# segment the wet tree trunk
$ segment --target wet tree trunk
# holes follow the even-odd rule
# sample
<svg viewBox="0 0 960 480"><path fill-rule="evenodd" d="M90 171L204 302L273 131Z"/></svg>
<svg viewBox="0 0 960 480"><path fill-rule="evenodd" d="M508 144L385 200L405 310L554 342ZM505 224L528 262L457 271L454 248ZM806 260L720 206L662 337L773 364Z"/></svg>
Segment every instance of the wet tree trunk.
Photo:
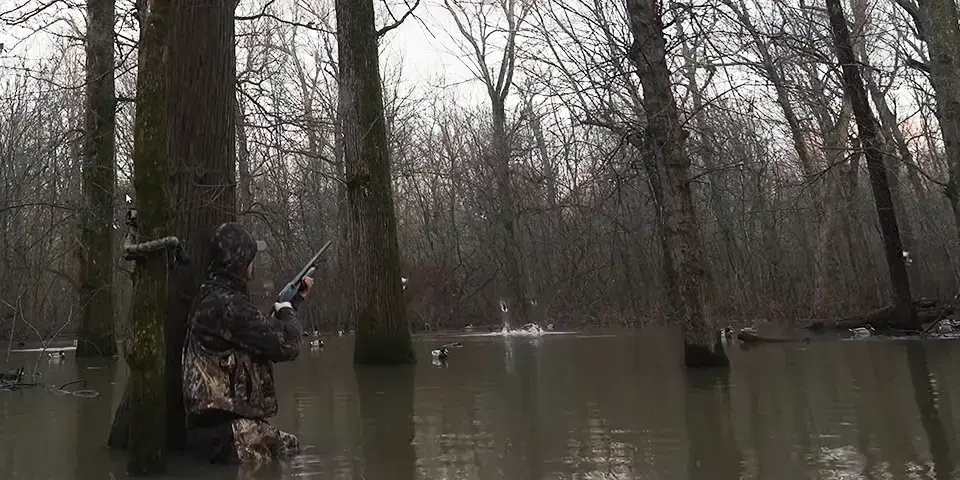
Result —
<svg viewBox="0 0 960 480"><path fill-rule="evenodd" d="M85 204L82 232L82 266L80 288L80 302L83 310L78 335L76 357L112 356L117 354L115 332L113 275L115 251L113 237L114 211L113 207L116 178L115 155L115 114L114 35L115 0L91 0L87 2L88 24L86 43L86 100L83 165L83 185Z"/></svg>
<svg viewBox="0 0 960 480"><path fill-rule="evenodd" d="M729 360L720 343L708 303L709 275L704 267L703 248L700 227L694 207L690 174L690 162L684 151L684 145L688 132L682 129L680 115L672 88L670 74L666 60L666 42L656 0L625 0L631 32L634 39L630 54L643 88L644 103L647 114L647 133L663 186L663 206L668 248L677 273L677 297L670 300L675 304L683 323L685 363L688 367L729 366Z"/></svg>
<svg viewBox="0 0 960 480"><path fill-rule="evenodd" d="M836 55L842 69L842 81L845 94L851 103L862 143L881 229L890 278L896 315L895 320L900 326L912 329L918 327L916 312L911 296L909 280L902 252L901 240L881 148L882 142L880 135L878 122L869 104L867 95L861 75L856 63L856 59L850 38L850 34L840 0L827 0L827 8L830 21Z"/></svg>
<svg viewBox="0 0 960 480"><path fill-rule="evenodd" d="M166 414L165 344L164 332L168 309L169 256L167 250L146 253L143 259L138 261L134 271L132 308L124 345L124 353L130 370L125 395L129 426L126 430L126 445L128 454L127 471L133 475L164 473L166 467L164 455L167 425ZM133 160L134 164L134 185L138 215L137 224L138 242L151 241L170 235L172 228L172 208L169 189L170 162L167 152L166 79L166 59L164 55L170 0L148 0L141 2L140 14L146 16L141 28L139 54Z"/></svg>
<svg viewBox="0 0 960 480"><path fill-rule="evenodd" d="M374 24L374 8L372 0L336 0L336 9L339 63L339 109L342 121L348 212L347 225L348 251L353 282L352 315L357 325L353 362L360 365L394 365L415 363L416 359L402 298L399 249L391 180L382 88L380 80L377 36Z"/></svg>
<svg viewBox="0 0 960 480"><path fill-rule="evenodd" d="M237 220L236 185L236 117L234 108L236 83L235 29L234 18L236 0L195 0L188 5L179 2L172 12L169 41L168 92L169 154L173 163L174 232L180 237L192 258L191 265L176 269L171 288L171 300L166 329L167 361L168 448L178 449L183 446L185 427L181 373L181 357L187 317L196 292L206 273L209 241L218 225Z"/></svg>

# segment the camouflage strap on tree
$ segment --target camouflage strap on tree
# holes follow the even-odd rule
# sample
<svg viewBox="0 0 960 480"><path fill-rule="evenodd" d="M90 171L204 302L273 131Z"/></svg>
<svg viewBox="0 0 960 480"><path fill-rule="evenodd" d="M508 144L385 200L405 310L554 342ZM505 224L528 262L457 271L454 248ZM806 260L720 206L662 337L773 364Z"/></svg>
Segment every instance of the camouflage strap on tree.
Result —
<svg viewBox="0 0 960 480"><path fill-rule="evenodd" d="M129 243L124 245L125 258L128 260L133 260L144 257L147 253L178 247L180 246L180 240L174 236L169 236L160 239L134 244Z"/></svg>
<svg viewBox="0 0 960 480"><path fill-rule="evenodd" d="M124 253L124 258L129 261L142 261L150 252L169 251L173 248L174 254L173 262L183 265L188 264L190 260L179 238L175 236L169 236L154 240L137 243L133 243L137 236L137 212L136 208L131 206L126 215L126 223L128 226L128 233L127 238L123 247Z"/></svg>

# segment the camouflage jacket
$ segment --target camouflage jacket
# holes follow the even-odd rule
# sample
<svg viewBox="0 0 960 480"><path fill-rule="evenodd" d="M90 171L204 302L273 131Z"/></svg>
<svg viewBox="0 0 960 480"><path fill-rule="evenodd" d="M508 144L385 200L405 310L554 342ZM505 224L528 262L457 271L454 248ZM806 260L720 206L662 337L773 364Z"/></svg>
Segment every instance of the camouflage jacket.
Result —
<svg viewBox="0 0 960 480"><path fill-rule="evenodd" d="M247 287L247 269L257 253L256 241L239 224L227 223L219 227L211 242L208 277L199 289L189 316L182 358L183 366L182 374L185 405L188 418L202 417L207 413L253 418L266 418L278 413L272 363L291 360L299 355L302 336L302 329L292 305L287 304L270 315L262 314L252 302Z"/></svg>

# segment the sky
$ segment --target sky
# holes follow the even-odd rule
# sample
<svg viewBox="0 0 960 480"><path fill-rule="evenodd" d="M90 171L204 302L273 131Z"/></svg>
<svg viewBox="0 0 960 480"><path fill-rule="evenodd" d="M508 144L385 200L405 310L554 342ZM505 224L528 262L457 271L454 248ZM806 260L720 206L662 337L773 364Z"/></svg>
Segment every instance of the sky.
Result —
<svg viewBox="0 0 960 480"><path fill-rule="evenodd" d="M470 69L464 63L459 45L459 34L441 0L421 0L414 17L409 17L397 28L389 32L381 42L381 65L393 65L402 60L403 84L408 88L417 88L422 85L444 85L475 101L483 101L483 95L478 82L470 82L472 75ZM35 18L27 27L20 26L10 27L0 23L0 43L5 47L0 53L0 68L16 65L23 59L39 60L50 54L53 37L49 32L75 31L83 28L81 12L62 13L50 12L44 16ZM391 0L391 8L398 17L405 9L402 0ZM260 10L245 0L238 11L239 15L250 13L250 9ZM44 25L45 29L37 32L36 25ZM73 17L73 21L64 21L63 17ZM290 20L309 21L307 17ZM118 1L118 10L126 2ZM293 0L313 3L314 0ZM306 34L321 35L317 31ZM9 10L0 6L0 11ZM0 69L0 79L4 75Z"/></svg>

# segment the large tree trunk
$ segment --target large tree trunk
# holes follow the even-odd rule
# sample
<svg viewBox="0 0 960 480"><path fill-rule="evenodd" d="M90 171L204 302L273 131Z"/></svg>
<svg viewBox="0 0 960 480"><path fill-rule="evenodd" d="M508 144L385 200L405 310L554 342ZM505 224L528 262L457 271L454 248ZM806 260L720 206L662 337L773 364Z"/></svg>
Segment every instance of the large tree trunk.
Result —
<svg viewBox="0 0 960 480"><path fill-rule="evenodd" d="M236 117L234 108L236 80L235 30L234 17L237 0L195 0L189 3L178 3L172 12L168 54L168 89L169 154L173 163L173 199L175 206L174 227L193 259L189 267L176 269L166 327L168 399L168 446L177 449L183 446L185 427L181 373L181 357L187 317L196 292L206 273L209 240L220 223L237 221L236 180Z"/></svg>
<svg viewBox="0 0 960 480"><path fill-rule="evenodd" d="M647 133L663 184L663 206L668 248L678 274L677 283L678 298L670 299L678 308L683 324L685 363L688 367L715 366L729 366L729 361L721 345L708 304L709 275L704 267L703 250L700 227L693 203L690 173L690 162L684 151L684 144L688 133L683 130L666 60L666 45L657 0L625 0L633 41L631 56L643 88L644 104L648 113Z"/></svg>
<svg viewBox="0 0 960 480"><path fill-rule="evenodd" d="M83 312L78 334L77 357L112 356L117 354L114 311L114 257L115 251L113 237L114 211L113 207L116 178L115 155L115 115L114 32L115 0L91 0L87 2L88 24L86 43L86 102L84 144L83 186L85 202L82 233L82 270L80 290L80 301Z"/></svg>
<svg viewBox="0 0 960 480"><path fill-rule="evenodd" d="M878 122L869 104L866 90L856 60L848 28L840 0L827 0L827 6L837 59L841 66L844 92L851 103L863 147L882 234L889 271L897 322L901 326L907 328L918 328L916 312L911 296L908 276L902 252L901 240L881 148L882 142L880 135Z"/></svg>
<svg viewBox="0 0 960 480"><path fill-rule="evenodd" d="M416 360L402 297L399 249L391 179L383 99L378 60L378 45L374 22L374 8L372 0L336 0L336 9L339 63L339 108L343 124L344 156L348 203L347 234L353 284L352 315L357 323L354 357L355 364L378 365L414 364Z"/></svg>
<svg viewBox="0 0 960 480"><path fill-rule="evenodd" d="M133 278L134 288L129 324L125 333L124 352L130 371L122 405L117 412L109 443L116 447L125 447L128 452L127 472L133 475L161 474L166 468L164 454L167 428L164 330L168 310L169 250L163 249L146 253L137 260ZM134 164L134 185L137 208L136 230L139 237L136 242L156 240L171 235L172 208L169 189L170 161L167 153L166 74L167 61L165 54L170 0L145 0L140 2L140 13L143 17L139 50L133 160Z"/></svg>
<svg viewBox="0 0 960 480"><path fill-rule="evenodd" d="M185 438L185 415L183 403L181 358L187 315L208 263L208 243L218 225L237 220L236 183L236 121L235 109L236 61L234 45L234 0L199 0L187 6L175 2L168 11L165 78L167 90L165 105L167 143L166 152L170 162L169 186L174 207L170 234L177 235L192 259L189 265L175 269L170 277L167 317L164 327L166 407L166 446L168 450L182 450ZM136 426L136 411L130 398L125 398L116 414L110 444L117 448L126 448L129 435L125 430Z"/></svg>

